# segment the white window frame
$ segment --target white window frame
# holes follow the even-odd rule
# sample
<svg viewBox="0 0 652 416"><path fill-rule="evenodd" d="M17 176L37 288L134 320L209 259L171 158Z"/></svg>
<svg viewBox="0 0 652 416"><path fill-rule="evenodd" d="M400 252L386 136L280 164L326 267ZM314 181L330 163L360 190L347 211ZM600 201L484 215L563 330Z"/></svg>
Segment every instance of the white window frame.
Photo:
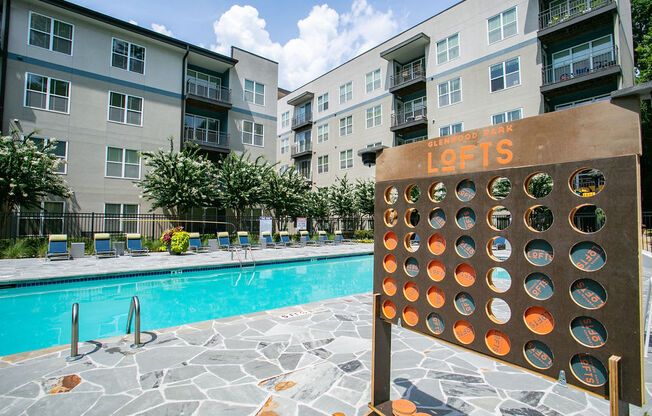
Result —
<svg viewBox="0 0 652 416"><path fill-rule="evenodd" d="M317 101L318 103L318 112L322 112L328 110L329 104L329 96L328 92L325 93L319 96Z"/></svg>
<svg viewBox="0 0 652 416"><path fill-rule="evenodd" d="M456 77L458 78L453 78L438 84L437 88L438 96L438 108L448 107L462 102L463 101L462 90L462 82L461 77ZM447 85L448 92L442 95L440 92L440 86L445 84ZM453 92L459 91L459 101L452 102ZM455 81L459 81L459 90L453 91L452 84ZM448 96L448 103L441 106L441 100L442 96Z"/></svg>
<svg viewBox="0 0 652 416"><path fill-rule="evenodd" d="M265 84L261 83L257 81L245 78L243 82L243 101L246 102L261 106L265 106ZM262 104L256 102L256 97L260 95L256 91L257 84L263 86L262 100ZM251 91L246 89L247 80L253 84L253 90ZM247 91L252 93L253 100L248 100L246 96Z"/></svg>
<svg viewBox="0 0 652 416"><path fill-rule="evenodd" d="M289 110L282 113L281 118L281 127L284 128L289 126L290 124L290 114Z"/></svg>
<svg viewBox="0 0 652 416"><path fill-rule="evenodd" d="M347 136L353 134L353 119L352 115L348 115L348 116L341 117L339 120L339 135L340 137ZM343 126L344 128L344 134L342 134L342 130ZM344 119L344 126L343 125L342 127L342 122ZM350 124L348 123L350 120Z"/></svg>
<svg viewBox="0 0 652 416"><path fill-rule="evenodd" d="M131 149L124 148L115 146L105 146L105 161L104 178L120 179L135 180L140 180L142 173L142 158L139 150ZM135 166L136 164L126 162L126 153L128 150L137 152L138 156L138 174L137 178L127 177L125 175L126 165ZM122 161L118 162L108 161L108 148L122 149ZM108 163L121 163L121 176L110 176L107 171L108 167Z"/></svg>
<svg viewBox="0 0 652 416"><path fill-rule="evenodd" d="M289 141L290 143L289 137L285 137L280 139L280 153L282 154L289 153L290 149L290 146Z"/></svg>
<svg viewBox="0 0 652 416"><path fill-rule="evenodd" d="M115 91L109 90L108 95L107 120L109 122L127 125L132 126L143 127L144 107L144 98ZM112 107L119 108L111 105L111 94L117 94L125 96L125 107L123 108L124 112L124 116L122 121L110 120L110 110ZM133 98L140 99L141 101L140 120L140 124L127 123L127 119L128 111L137 112L139 111L129 110L128 107L128 102L129 98Z"/></svg>
<svg viewBox="0 0 652 416"><path fill-rule="evenodd" d="M144 75L146 74L146 68L147 54L146 50L147 48L141 45L118 38L112 37L110 52L109 61L109 66L113 68L137 74ZM128 45L127 68L122 68L118 66L113 66L113 56L114 52L113 49L114 39L122 42L126 42ZM132 58L131 53L131 46L133 45L142 48L144 52L143 63L143 72L134 71L130 70L131 65L130 64L132 59L140 61L140 59Z"/></svg>
<svg viewBox="0 0 652 416"><path fill-rule="evenodd" d="M317 142L320 143L325 142L329 140L329 124L327 123L328 124L323 124L318 126L317 129Z"/></svg>
<svg viewBox="0 0 652 416"><path fill-rule="evenodd" d="M489 45L497 43L505 39L518 35L519 31L518 30L518 10L517 6L514 6L488 18L487 21L487 40ZM507 36L504 35L504 27L505 29L504 17L505 13L509 12L513 9L514 10L515 18L514 24L515 22L516 29L515 33ZM490 20L495 18L500 16L500 31L501 35L500 39L498 39L492 42L490 39L490 35L489 22Z"/></svg>
<svg viewBox="0 0 652 416"><path fill-rule="evenodd" d="M257 123L253 121L249 120L242 120L242 130L241 139L243 145L258 147L264 147L264 125L261 123ZM251 123L251 132L252 142L247 144L244 140L245 130L245 123ZM262 130L261 136L262 142L260 145L256 144L255 135L256 125L261 126Z"/></svg>
<svg viewBox="0 0 652 416"><path fill-rule="evenodd" d="M460 132L464 131L464 129L463 122L459 122L457 123L453 123L439 127L439 137L443 136L460 133ZM449 129L449 133L445 134L442 133L442 130L447 128ZM454 127L458 126L459 124L459 131L453 131Z"/></svg>
<svg viewBox="0 0 652 416"><path fill-rule="evenodd" d="M367 129L380 126L382 125L382 105L380 104L375 106L367 108L365 114L366 112L366 127ZM369 116L371 111L371 117Z"/></svg>
<svg viewBox="0 0 652 416"><path fill-rule="evenodd" d="M190 128L192 131L192 140L197 140L203 142L209 142L208 135L209 137L209 133L214 133L219 143L219 135L221 131L221 123L219 119L203 116L198 115L191 113L186 113L184 116L184 140L185 138L185 131ZM198 130L204 130L204 139L200 139L197 134L198 129L196 119L204 120L206 123L206 127ZM216 123L216 130L209 129L208 127L211 121ZM192 126L186 125L186 117L192 118L193 122Z"/></svg>
<svg viewBox="0 0 652 416"><path fill-rule="evenodd" d="M519 120L523 118L523 113L522 115L523 110L522 108L523 107L510 110L508 110L500 113L496 113L491 115L490 120L491 125L494 125L512 121ZM517 110L519 113L519 118L512 118L510 121L509 117L510 113L512 113L516 112ZM494 119L494 118L498 116L503 116L505 121L500 122L496 123Z"/></svg>
<svg viewBox="0 0 652 416"><path fill-rule="evenodd" d="M339 89L340 93L340 99L339 103L342 104L352 100L352 81L347 82L347 83L340 85Z"/></svg>
<svg viewBox="0 0 652 416"><path fill-rule="evenodd" d="M442 64L459 58L461 53L459 36L459 32L445 38L441 40L436 43L436 48L435 52L437 56L437 64ZM457 36L457 56L450 58L450 53L451 49L450 44L451 39ZM438 53L439 45L445 42L445 49L446 57L444 60L440 60L439 51Z"/></svg>
<svg viewBox="0 0 652 416"><path fill-rule="evenodd" d="M403 139L401 144L406 144L413 143L426 140L428 136L424 135L423 136L419 136L413 137L409 139Z"/></svg>
<svg viewBox="0 0 652 416"><path fill-rule="evenodd" d="M70 56L73 56L75 27L74 25L65 21L58 19L53 18L49 16L31 11L30 10L29 15L27 41L28 45L37 47L49 50L55 52ZM38 45L32 44L30 42L31 36L30 36L32 28L31 25L33 15L36 15L50 19L51 21L49 34L50 38L49 46L48 48L44 48ZM71 37L69 40L71 43L70 54L53 49L54 37L54 22L56 21L68 25L72 27Z"/></svg>
<svg viewBox="0 0 652 416"><path fill-rule="evenodd" d="M63 175L67 175L67 168L68 146L69 141L56 139L56 143L65 143L65 155L62 157L55 154L56 158L63 160L63 163L58 166L64 166L63 172L54 171L55 174ZM42 140L44 145L48 145L53 138L43 137L36 135L31 137L31 139ZM23 136L24 139L28 136Z"/></svg>
<svg viewBox="0 0 652 416"><path fill-rule="evenodd" d="M24 108L30 108L62 114L70 114L71 88L71 82L69 81L29 72L25 72L24 94L23 103ZM37 92L46 95L46 108L27 106L28 78L29 75L32 75L40 77L46 78L46 92ZM50 86L52 80L66 83L68 86L67 107L65 113L57 110L50 109ZM62 96L51 94L57 97L62 97Z"/></svg>
<svg viewBox="0 0 652 416"><path fill-rule="evenodd" d="M381 88L381 69L379 68L369 72L365 75L365 87L366 93L370 93L376 90ZM370 82L369 77L372 77Z"/></svg>
<svg viewBox="0 0 652 416"><path fill-rule="evenodd" d="M489 89L490 93L495 93L506 90L512 88L518 87L521 85L520 66L520 56L513 58L507 59L501 62L498 62L488 67L489 71ZM519 83L508 87L506 87L506 78L508 74L506 72L506 62L515 60L516 59L518 63L518 70L517 72ZM503 73L500 77L492 78L491 72L491 68L498 65L502 65L502 69ZM503 88L492 91L492 81L501 77L503 78ZM513 72L509 74L513 74Z"/></svg>
<svg viewBox="0 0 652 416"><path fill-rule="evenodd" d="M125 223L129 223L132 221L125 221L125 215L134 215L138 216L140 212L140 204L123 203L111 202L105 202L103 207L104 221L103 225L106 230L106 221L112 221L119 220L119 228L118 233L125 233ZM115 218L107 217L106 208L107 204L120 206L120 211L119 218ZM125 205L136 206L137 210L136 214L125 214ZM140 233L140 221L135 221L136 225L136 231L129 230L126 232L131 232ZM110 215L116 215L114 214L107 214Z"/></svg>
<svg viewBox="0 0 652 416"><path fill-rule="evenodd" d="M353 149L348 149L340 151L340 170L345 170L352 169L354 166L354 162ZM348 156L348 152L351 152L351 156L349 159ZM342 154L344 154L345 158L346 159L342 160ZM346 167L342 167L342 162L344 162ZM348 166L349 162L350 160L350 166Z"/></svg>
<svg viewBox="0 0 652 416"><path fill-rule="evenodd" d="M63 233L65 228L66 215L66 207L67 205L65 201L40 201L38 212L33 212L23 213L23 207L19 205L18 210L17 233L22 236L33 235L45 235L45 222L48 221L61 220L61 230L57 233ZM53 217L46 218L45 207L45 203L54 203L62 205L61 218L51 218ZM38 234L21 234L21 221L38 221Z"/></svg>
<svg viewBox="0 0 652 416"><path fill-rule="evenodd" d="M328 173L329 171L329 156L327 153L326 155L318 156L318 162L317 166L318 174Z"/></svg>

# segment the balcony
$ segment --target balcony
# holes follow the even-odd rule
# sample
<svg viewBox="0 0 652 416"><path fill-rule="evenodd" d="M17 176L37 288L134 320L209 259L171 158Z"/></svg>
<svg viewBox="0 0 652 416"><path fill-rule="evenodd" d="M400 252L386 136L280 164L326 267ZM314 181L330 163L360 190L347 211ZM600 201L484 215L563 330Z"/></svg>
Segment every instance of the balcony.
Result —
<svg viewBox="0 0 652 416"><path fill-rule="evenodd" d="M312 155L312 144L310 140L306 141L301 141L293 145L291 151L291 158L297 158L309 155Z"/></svg>
<svg viewBox="0 0 652 416"><path fill-rule="evenodd" d="M408 69L404 69L400 72L389 78L389 92L395 94L404 96L425 89L426 85L425 67L418 65L419 66L414 66Z"/></svg>
<svg viewBox="0 0 652 416"><path fill-rule="evenodd" d="M293 117L291 125L292 130L297 130L303 127L308 126L312 124L312 113L311 111L307 111L296 115Z"/></svg>
<svg viewBox="0 0 652 416"><path fill-rule="evenodd" d="M392 120L390 128L390 131L403 134L419 130L427 129L427 108L421 108L406 112L400 111L392 114Z"/></svg>
<svg viewBox="0 0 652 416"><path fill-rule="evenodd" d="M550 96L566 94L581 90L587 88L616 80L621 71L618 61L618 52L617 47L609 45L609 47L579 56L575 57L571 60L554 63L543 68L542 73L542 81L541 92L545 95Z"/></svg>
<svg viewBox="0 0 652 416"><path fill-rule="evenodd" d="M229 142L229 133L210 131L203 129L188 127L184 127L184 140L187 142L191 142L197 144L203 149L226 153L230 153Z"/></svg>
<svg viewBox="0 0 652 416"><path fill-rule="evenodd" d="M188 80L186 84L186 94L188 102L193 106L210 110L218 110L220 111L232 109L231 89L220 87L216 87L200 83L194 80Z"/></svg>
<svg viewBox="0 0 652 416"><path fill-rule="evenodd" d="M554 6L539 13L539 28L538 35L539 39L548 43L557 41L574 36L578 33L594 29L601 26L608 25L613 25L612 13L617 12L617 3L613 0L571 0L564 4Z"/></svg>

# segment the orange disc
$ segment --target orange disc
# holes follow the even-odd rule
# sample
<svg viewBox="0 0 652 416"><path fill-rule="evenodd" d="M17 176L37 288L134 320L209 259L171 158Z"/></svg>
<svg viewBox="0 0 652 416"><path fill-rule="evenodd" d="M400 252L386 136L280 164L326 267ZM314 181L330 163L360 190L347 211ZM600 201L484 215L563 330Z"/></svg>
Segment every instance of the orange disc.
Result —
<svg viewBox="0 0 652 416"><path fill-rule="evenodd" d="M554 327L554 320L551 314L546 309L536 306L534 306L527 309L524 314L524 318L527 326L531 330L536 334L543 335L550 333Z"/></svg>
<svg viewBox="0 0 652 416"><path fill-rule="evenodd" d="M393 296L396 292L397 288L396 283L394 279L390 277L387 277L383 282L383 289L386 294L390 296Z"/></svg>
<svg viewBox="0 0 652 416"><path fill-rule="evenodd" d="M445 296L443 291L439 287L433 286L428 289L427 296L428 300L431 305L436 308L440 308L444 305L445 301Z"/></svg>
<svg viewBox="0 0 652 416"><path fill-rule="evenodd" d="M475 337L474 330L470 323L464 320L460 320L455 323L453 328L455 336L457 340L464 344L469 344L473 341Z"/></svg>
<svg viewBox="0 0 652 416"><path fill-rule="evenodd" d="M387 249L392 250L396 247L398 243L398 239L395 233L391 231L385 234L384 238L384 242L385 246Z"/></svg>
<svg viewBox="0 0 652 416"><path fill-rule="evenodd" d="M410 281L408 281L404 286L403 291L404 295L409 301L413 302L417 300L419 296L419 291L417 286L414 282Z"/></svg>
<svg viewBox="0 0 652 416"><path fill-rule="evenodd" d="M437 255L441 255L444 251L446 246L445 239L439 234L433 234L429 239L428 243L430 251L434 254Z"/></svg>
<svg viewBox="0 0 652 416"><path fill-rule="evenodd" d="M401 399L392 401L392 411L405 414L412 414L416 412L416 406L413 402L403 399Z"/></svg>
<svg viewBox="0 0 652 416"><path fill-rule="evenodd" d="M428 274L431 279L435 281L440 281L444 279L445 273L445 266L441 261L437 260L432 260L428 265Z"/></svg>
<svg viewBox="0 0 652 416"><path fill-rule="evenodd" d="M455 272L455 277L458 283L463 286L468 287L474 285L476 275L475 271L471 265L463 263L456 267Z"/></svg>
<svg viewBox="0 0 652 416"><path fill-rule="evenodd" d="M509 339L505 333L499 330L493 329L488 331L485 338L487 346L492 352L498 355L502 356L508 354L511 348L511 345Z"/></svg>
<svg viewBox="0 0 652 416"><path fill-rule="evenodd" d="M406 323L411 326L415 326L418 322L419 318L417 310L411 306L407 306L403 311L403 316L405 323Z"/></svg>
<svg viewBox="0 0 652 416"><path fill-rule="evenodd" d="M389 254L387 255L386 255L383 261L384 267L387 272L392 273L396 270L397 266L396 259L393 255Z"/></svg>
<svg viewBox="0 0 652 416"><path fill-rule="evenodd" d="M386 300L383 304L382 308L384 314L387 318L392 319L395 317L396 313L396 308L394 304L394 303L389 300Z"/></svg>

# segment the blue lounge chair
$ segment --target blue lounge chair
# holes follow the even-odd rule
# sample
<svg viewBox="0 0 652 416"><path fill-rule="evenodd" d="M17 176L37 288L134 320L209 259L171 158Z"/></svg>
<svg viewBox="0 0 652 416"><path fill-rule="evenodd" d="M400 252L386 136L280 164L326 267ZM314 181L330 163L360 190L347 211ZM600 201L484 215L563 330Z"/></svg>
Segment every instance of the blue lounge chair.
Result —
<svg viewBox="0 0 652 416"><path fill-rule="evenodd" d="M65 259L67 260L72 259L67 247L67 234L54 234L49 236L48 250L46 254L46 260L61 259Z"/></svg>
<svg viewBox="0 0 652 416"><path fill-rule="evenodd" d="M217 237L218 235L218 248L221 249L226 250L230 250L234 247L233 246L230 241L229 233L227 232L218 232Z"/></svg>
<svg viewBox="0 0 652 416"><path fill-rule="evenodd" d="M273 241L271 232L267 231L263 231L265 232L262 232L261 237L265 242L266 243L266 247L271 248L281 248L285 246L283 245Z"/></svg>
<svg viewBox="0 0 652 416"><path fill-rule="evenodd" d="M198 253L201 252L205 252L209 251L210 247L206 245L201 245L200 234L196 232L194 233L189 233L189 249Z"/></svg>
<svg viewBox="0 0 652 416"><path fill-rule="evenodd" d="M250 242L248 232L244 231L239 231L237 234L238 242L238 246L243 248L247 248L248 247L253 249L256 248L260 248L260 244Z"/></svg>
<svg viewBox="0 0 652 416"><path fill-rule="evenodd" d="M142 246L141 235L136 233L126 234L126 245L127 253L132 256L137 255L148 255L150 250Z"/></svg>
<svg viewBox="0 0 652 416"><path fill-rule="evenodd" d="M300 246L300 242L294 242L290 240L289 233L286 231L282 231L279 233L281 240L279 244L280 244L286 247L296 247Z"/></svg>
<svg viewBox="0 0 652 416"><path fill-rule="evenodd" d="M334 240L339 243L357 243L357 240L349 239L344 239L341 231L337 230L339 231L335 231L335 233Z"/></svg>
<svg viewBox="0 0 652 416"><path fill-rule="evenodd" d="M111 241L110 234L106 233L95 233L94 236L94 250L93 254L96 258L105 257L117 257L116 250L111 248Z"/></svg>
<svg viewBox="0 0 652 416"><path fill-rule="evenodd" d="M326 231L318 231L318 241L322 244L328 244L335 243L337 242L333 239L334 240L328 239L328 237Z"/></svg>
<svg viewBox="0 0 652 416"><path fill-rule="evenodd" d="M312 241L308 231L304 230L301 230L300 233L300 237L305 237L306 241L306 245L320 245L322 244L318 241Z"/></svg>

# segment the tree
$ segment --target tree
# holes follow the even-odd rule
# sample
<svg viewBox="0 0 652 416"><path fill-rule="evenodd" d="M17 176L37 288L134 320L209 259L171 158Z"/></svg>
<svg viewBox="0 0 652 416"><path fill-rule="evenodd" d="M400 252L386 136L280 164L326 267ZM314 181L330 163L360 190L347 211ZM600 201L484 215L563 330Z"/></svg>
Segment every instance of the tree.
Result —
<svg viewBox="0 0 652 416"><path fill-rule="evenodd" d="M20 206L27 208L38 207L43 199L48 195L63 198L69 198L71 193L62 177L54 172L61 161L52 153L57 142L53 139L37 144L32 138L35 131L20 139L14 132L9 136L0 137L0 211L7 213L15 210Z"/></svg>
<svg viewBox="0 0 652 416"><path fill-rule="evenodd" d="M329 203L332 213L340 217L350 217L354 212L354 200L353 185L349 182L346 174L342 177L337 178L333 184L329 188Z"/></svg>
<svg viewBox="0 0 652 416"><path fill-rule="evenodd" d="M264 179L263 188L263 205L269 210L276 221L276 229L280 230L280 218L288 216L297 216L305 211L305 195L308 188L305 177L301 174L293 167L280 172L274 170L268 171Z"/></svg>
<svg viewBox="0 0 652 416"><path fill-rule="evenodd" d="M528 192L535 198L539 198L544 197L550 193L552 189L553 185L553 180L549 175L542 173L535 174L528 182L527 185Z"/></svg>
<svg viewBox="0 0 652 416"><path fill-rule="evenodd" d="M192 208L209 206L218 193L216 184L217 172L215 165L204 156L198 154L199 149L195 147L185 147L182 152L173 152L173 137L169 137L170 147L169 153L160 149L154 152L142 152L146 167L149 168L142 181L135 181L136 186L142 189L142 196L152 202L152 209L161 208L168 210L174 217L186 212Z"/></svg>
<svg viewBox="0 0 652 416"><path fill-rule="evenodd" d="M354 207L359 215L373 216L374 212L375 183L371 180L361 180L357 179L354 189L355 202Z"/></svg>
<svg viewBox="0 0 652 416"><path fill-rule="evenodd" d="M331 214L329 203L329 187L317 187L317 188L307 193L305 199L307 215L312 218L316 218L320 219L324 218L328 218Z"/></svg>

